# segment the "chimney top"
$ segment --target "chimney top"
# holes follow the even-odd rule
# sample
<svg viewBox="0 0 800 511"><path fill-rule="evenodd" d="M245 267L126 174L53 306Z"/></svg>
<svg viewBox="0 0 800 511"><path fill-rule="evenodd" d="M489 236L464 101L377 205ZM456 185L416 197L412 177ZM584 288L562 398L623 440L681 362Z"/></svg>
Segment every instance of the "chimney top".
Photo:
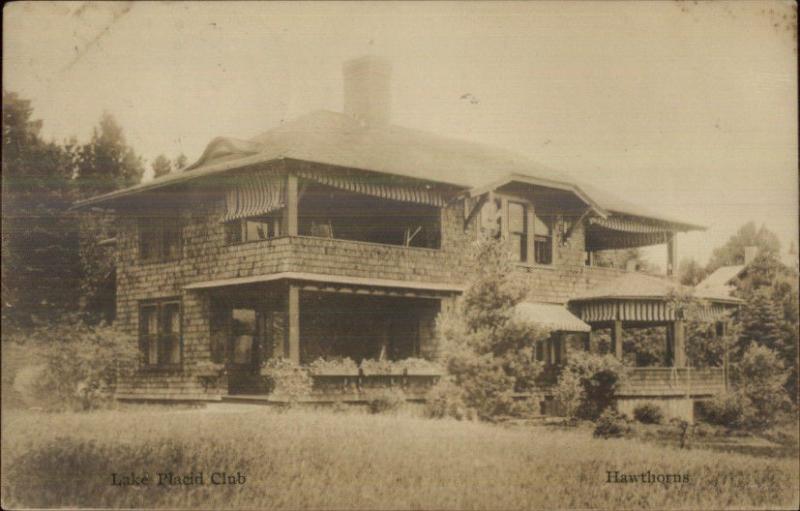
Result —
<svg viewBox="0 0 800 511"><path fill-rule="evenodd" d="M346 61L343 65L344 89L344 113L351 116L360 121L363 125L372 127L389 125L390 121L391 85L391 65L387 59L370 55Z"/></svg>
<svg viewBox="0 0 800 511"><path fill-rule="evenodd" d="M759 250L757 246L746 246L744 249L744 264L747 265L751 263L757 256Z"/></svg>

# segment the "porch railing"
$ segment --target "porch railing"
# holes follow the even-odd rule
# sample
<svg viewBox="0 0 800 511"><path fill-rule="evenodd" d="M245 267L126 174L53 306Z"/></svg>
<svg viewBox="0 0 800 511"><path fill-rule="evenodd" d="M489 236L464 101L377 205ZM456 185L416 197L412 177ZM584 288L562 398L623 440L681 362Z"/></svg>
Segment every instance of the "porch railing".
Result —
<svg viewBox="0 0 800 511"><path fill-rule="evenodd" d="M626 380L616 394L621 395L685 395L692 396L717 394L725 390L725 381L723 368L714 367L710 368L702 368L638 367L630 369Z"/></svg>

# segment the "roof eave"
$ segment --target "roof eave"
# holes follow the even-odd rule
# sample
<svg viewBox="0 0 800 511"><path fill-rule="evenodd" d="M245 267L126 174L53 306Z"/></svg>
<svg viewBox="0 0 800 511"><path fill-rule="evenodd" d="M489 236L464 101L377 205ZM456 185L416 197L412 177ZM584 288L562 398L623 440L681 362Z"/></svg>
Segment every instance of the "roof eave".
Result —
<svg viewBox="0 0 800 511"><path fill-rule="evenodd" d="M571 192L573 193L596 213L603 218L607 217L609 213L598 204L582 190L576 185L566 182L512 173L499 180L494 181L481 186L472 188L469 192L469 197L477 197L513 182L519 182L525 184L550 188Z"/></svg>

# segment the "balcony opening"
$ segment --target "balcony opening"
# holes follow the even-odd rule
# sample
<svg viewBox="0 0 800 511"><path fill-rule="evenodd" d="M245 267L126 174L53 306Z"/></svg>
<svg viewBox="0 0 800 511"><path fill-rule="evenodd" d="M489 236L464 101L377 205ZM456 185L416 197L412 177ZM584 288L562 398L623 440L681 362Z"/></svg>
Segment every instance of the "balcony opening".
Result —
<svg viewBox="0 0 800 511"><path fill-rule="evenodd" d="M439 249L441 241L441 231L440 208L424 204L404 202L355 193L312 182L304 181L301 188L298 210L298 233L303 236L309 236L377 243L392 245Z"/></svg>

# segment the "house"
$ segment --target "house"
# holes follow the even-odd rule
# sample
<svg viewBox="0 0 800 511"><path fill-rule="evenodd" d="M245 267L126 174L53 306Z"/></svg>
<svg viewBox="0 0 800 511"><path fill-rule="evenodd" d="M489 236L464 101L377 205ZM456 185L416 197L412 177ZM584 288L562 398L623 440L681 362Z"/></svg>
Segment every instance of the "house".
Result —
<svg viewBox="0 0 800 511"><path fill-rule="evenodd" d="M508 242L530 294L518 313L560 331L537 349L540 358L551 364L564 363L570 345L583 345L594 325L612 328L617 334L615 353L621 353L622 326L642 322L672 326L671 347L676 367L685 368L680 321L665 301L674 281L593 265L593 254L604 250L666 244L671 275L677 260L677 234L703 227L653 212L573 180L512 152L392 125L389 116L389 65L381 59L366 57L344 64L345 112L316 111L247 140L220 137L211 141L199 159L184 170L78 203L77 208L99 207L114 211L117 219L117 325L139 338L143 364L135 376L118 387L119 399L218 399L263 393L258 372L263 361L280 355L302 365L330 357L348 357L354 360L436 358L434 330L437 313L452 305L470 278L469 247L484 232L493 232ZM208 379L208 364L225 364L226 375ZM668 368L663 383L687 394ZM720 308L731 303L723 296Z"/></svg>

